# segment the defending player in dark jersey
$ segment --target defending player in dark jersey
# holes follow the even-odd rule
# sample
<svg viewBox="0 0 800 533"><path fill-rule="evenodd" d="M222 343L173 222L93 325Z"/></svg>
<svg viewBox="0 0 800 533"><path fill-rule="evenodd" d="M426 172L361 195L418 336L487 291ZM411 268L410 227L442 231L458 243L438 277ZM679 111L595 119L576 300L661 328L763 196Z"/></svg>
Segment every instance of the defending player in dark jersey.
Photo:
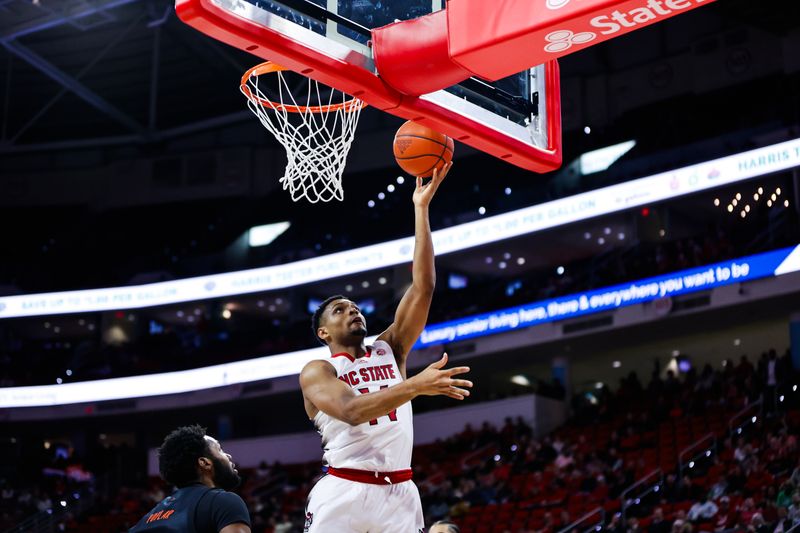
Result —
<svg viewBox="0 0 800 533"><path fill-rule="evenodd" d="M231 460L231 456L223 451L218 441L206 434L204 428L195 425L178 428L168 435L159 449L159 469L164 480L176 486L177 490L158 504L131 529L131 533L147 532L152 533L250 533L250 516L244 501L236 494L229 491L237 487L241 479Z"/></svg>

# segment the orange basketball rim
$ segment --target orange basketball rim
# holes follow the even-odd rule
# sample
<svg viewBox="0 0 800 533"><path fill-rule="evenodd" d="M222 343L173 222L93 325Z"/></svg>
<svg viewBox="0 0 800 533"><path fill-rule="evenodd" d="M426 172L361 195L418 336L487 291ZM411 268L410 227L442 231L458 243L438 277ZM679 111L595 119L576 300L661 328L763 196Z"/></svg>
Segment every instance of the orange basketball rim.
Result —
<svg viewBox="0 0 800 533"><path fill-rule="evenodd" d="M354 97L347 101L323 105L309 106L285 104L282 102L275 102L267 98L254 94L250 87L250 83L255 79L262 75L271 74L287 71L287 69L267 60L247 70L241 78L240 87L241 92L251 101L262 106L272 108L273 110L284 111L291 113L327 113L340 110L348 112L362 109L368 105Z"/></svg>

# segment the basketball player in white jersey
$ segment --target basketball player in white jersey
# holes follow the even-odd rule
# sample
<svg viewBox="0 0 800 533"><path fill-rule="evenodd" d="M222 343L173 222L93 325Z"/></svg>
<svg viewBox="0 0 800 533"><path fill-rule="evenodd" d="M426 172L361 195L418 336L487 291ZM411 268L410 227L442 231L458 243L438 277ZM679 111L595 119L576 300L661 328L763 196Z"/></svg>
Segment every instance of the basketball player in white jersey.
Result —
<svg viewBox="0 0 800 533"><path fill-rule="evenodd" d="M355 303L342 296L329 297L319 307L313 318L314 333L331 351L330 359L312 361L301 371L300 380L306 412L321 434L328 473L312 489L307 503L305 533L416 533L424 531L423 515L418 490L412 479L411 462L413 435L411 400L420 395L444 395L462 401L469 393L470 381L453 377L470 371L466 366L444 370L448 355L409 379L406 374L406 357L425 326L435 284L434 254L428 212L429 203L449 170L449 164L426 185L417 177L413 200L415 211L415 244L411 285L399 303L393 323L369 347L364 343L367 332L365 319Z"/></svg>

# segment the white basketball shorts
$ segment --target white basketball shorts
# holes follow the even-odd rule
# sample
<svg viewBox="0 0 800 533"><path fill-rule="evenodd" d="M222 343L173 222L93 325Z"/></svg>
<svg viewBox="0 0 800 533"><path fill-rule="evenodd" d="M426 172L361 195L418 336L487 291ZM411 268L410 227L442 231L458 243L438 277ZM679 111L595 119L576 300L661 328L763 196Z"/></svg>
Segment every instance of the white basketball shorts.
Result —
<svg viewBox="0 0 800 533"><path fill-rule="evenodd" d="M419 492L414 482L410 480L395 484L375 485L335 477L329 474L320 479L310 492L307 503L304 533L424 533L424 521Z"/></svg>

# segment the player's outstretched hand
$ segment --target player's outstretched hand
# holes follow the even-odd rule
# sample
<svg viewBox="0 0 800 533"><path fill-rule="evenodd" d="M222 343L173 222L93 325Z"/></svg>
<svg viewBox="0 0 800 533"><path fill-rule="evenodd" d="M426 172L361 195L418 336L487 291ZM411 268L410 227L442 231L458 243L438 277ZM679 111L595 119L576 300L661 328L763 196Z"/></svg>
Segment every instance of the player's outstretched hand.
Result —
<svg viewBox="0 0 800 533"><path fill-rule="evenodd" d="M445 352L441 359L431 364L423 371L409 379L414 384L417 395L425 395L429 396L442 395L459 400L462 400L471 394L467 389L473 386L472 381L461 379L454 379L453 376L468 373L470 368L465 366L446 369L442 368L447 364L448 357Z"/></svg>
<svg viewBox="0 0 800 533"><path fill-rule="evenodd" d="M416 187L412 199L415 206L422 207L427 207L437 190L439 186L446 176L454 163L451 161L444 166L441 170L435 168L431 180L427 183L423 184L423 177L416 177Z"/></svg>

